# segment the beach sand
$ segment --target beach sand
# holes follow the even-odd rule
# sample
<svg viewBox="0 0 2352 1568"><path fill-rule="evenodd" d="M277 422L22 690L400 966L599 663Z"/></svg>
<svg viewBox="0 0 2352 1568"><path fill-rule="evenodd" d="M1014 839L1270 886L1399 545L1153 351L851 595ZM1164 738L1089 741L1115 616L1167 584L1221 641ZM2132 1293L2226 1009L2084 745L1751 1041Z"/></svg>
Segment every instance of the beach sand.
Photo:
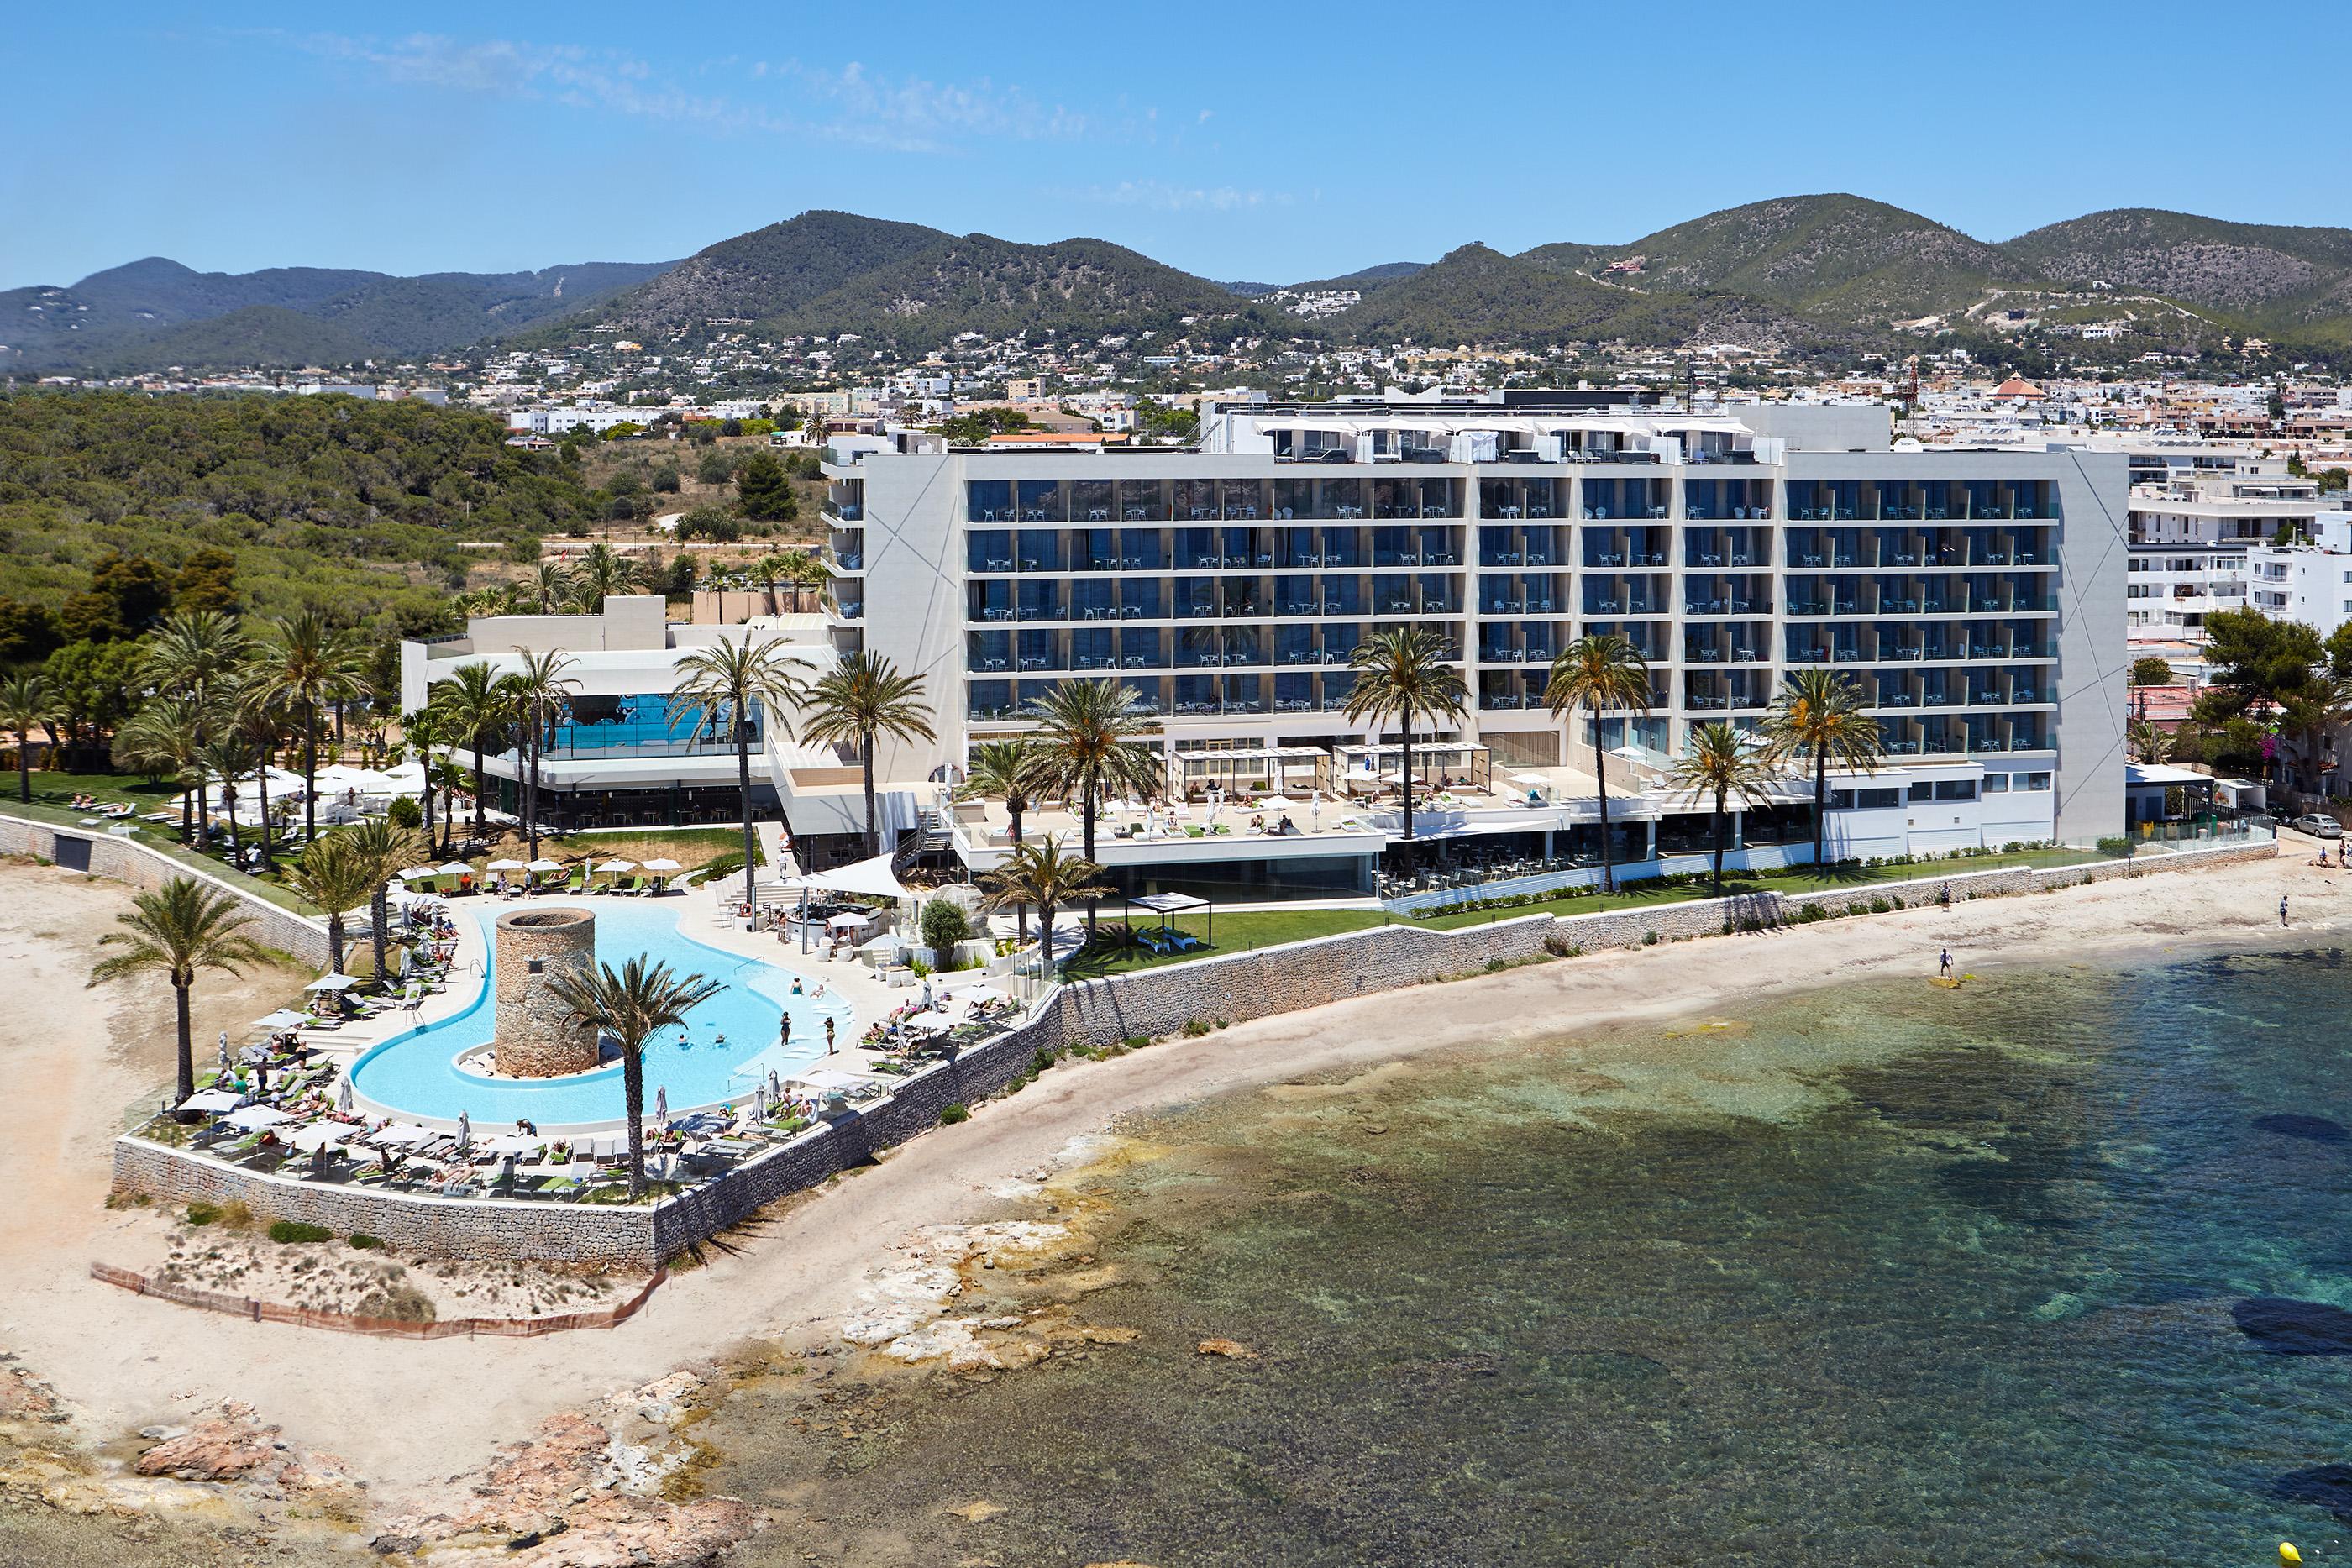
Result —
<svg viewBox="0 0 2352 1568"><path fill-rule="evenodd" d="M0 1041L16 1134L0 1140L0 1178L15 1200L0 1217L0 1344L54 1385L85 1441L102 1443L229 1398L249 1402L295 1446L342 1454L384 1507L426 1498L542 1421L758 1337L789 1342L831 1335L863 1281L911 1229L1003 1213L1000 1190L1050 1166L1074 1139L1110 1127L1123 1113L1187 1102L1230 1088L1367 1069L1401 1057L1528 1041L1868 978L1916 975L1927 985L1947 946L1963 974L2000 965L2169 960L2220 947L2328 945L2352 927L2352 880L2304 864L2310 848L2290 839L2276 861L1605 954L1379 996L1266 1019L1100 1061L1058 1065L1019 1095L978 1107L970 1122L918 1138L877 1165L776 1207L673 1281L623 1331L528 1340L379 1341L240 1321L142 1300L89 1280L91 1260L111 1260L147 1216L106 1210L107 1139L169 1080L169 1005L162 988L84 991L95 938L129 898L126 890L47 869L0 865L0 952L14 959L17 1016L41 1023ZM296 982L283 976L199 985L199 1036L256 1015ZM2289 893L2294 925L2281 931L2276 904Z"/></svg>

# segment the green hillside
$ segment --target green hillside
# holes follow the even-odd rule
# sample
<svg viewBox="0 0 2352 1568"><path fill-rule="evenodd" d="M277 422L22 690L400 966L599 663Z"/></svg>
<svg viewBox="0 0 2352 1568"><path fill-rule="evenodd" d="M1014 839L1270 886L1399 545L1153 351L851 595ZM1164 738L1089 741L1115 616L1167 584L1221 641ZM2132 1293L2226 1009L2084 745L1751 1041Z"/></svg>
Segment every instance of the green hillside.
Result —
<svg viewBox="0 0 2352 1568"><path fill-rule="evenodd" d="M366 360L381 350L369 340L341 325L280 306L252 306L216 317L187 322L152 335L114 344L95 361L95 368L131 368L141 365L299 367L308 365L341 365Z"/></svg>
<svg viewBox="0 0 2352 1568"><path fill-rule="evenodd" d="M639 331L697 329L712 319L771 319L790 313L857 278L951 240L943 231L821 209L710 246L652 280L608 302L592 319Z"/></svg>
<svg viewBox="0 0 2352 1568"><path fill-rule="evenodd" d="M1685 341L1696 337L1782 338L1788 329L1781 312L1737 297L1638 293L1474 243L1367 295L1362 304L1336 319L1344 333L1360 341L1409 338L1420 343L1548 344L1576 340Z"/></svg>
<svg viewBox="0 0 2352 1568"><path fill-rule="evenodd" d="M2101 282L2113 287L2143 291L2275 324L2318 325L2352 316L2352 229L2249 225L2152 209L2116 209L2047 225L2004 243L2000 249L2049 277L2080 287Z"/></svg>

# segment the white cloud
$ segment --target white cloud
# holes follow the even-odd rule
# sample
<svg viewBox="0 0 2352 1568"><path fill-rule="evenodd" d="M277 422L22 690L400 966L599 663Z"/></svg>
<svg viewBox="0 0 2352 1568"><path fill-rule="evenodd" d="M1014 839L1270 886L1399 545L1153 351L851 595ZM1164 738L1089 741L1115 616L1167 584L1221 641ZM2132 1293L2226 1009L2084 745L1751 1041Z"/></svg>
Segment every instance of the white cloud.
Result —
<svg viewBox="0 0 2352 1568"><path fill-rule="evenodd" d="M1153 179L1121 182L1114 185L1090 187L1076 193L1080 200L1113 205L1147 207L1162 211L1211 211L1226 212L1293 205L1295 198L1286 193L1245 190L1231 186L1204 187L1178 184Z"/></svg>
<svg viewBox="0 0 2352 1568"><path fill-rule="evenodd" d="M684 90L649 61L619 51L509 40L467 41L423 32L392 39L334 34L262 34L315 57L364 68L390 80L689 124L721 133L766 133L908 152L949 152L982 141L1114 140L1132 133L1127 119L1040 101L1022 87L982 78L961 84L877 73L858 62L826 67L796 60L719 63L743 84L736 93Z"/></svg>

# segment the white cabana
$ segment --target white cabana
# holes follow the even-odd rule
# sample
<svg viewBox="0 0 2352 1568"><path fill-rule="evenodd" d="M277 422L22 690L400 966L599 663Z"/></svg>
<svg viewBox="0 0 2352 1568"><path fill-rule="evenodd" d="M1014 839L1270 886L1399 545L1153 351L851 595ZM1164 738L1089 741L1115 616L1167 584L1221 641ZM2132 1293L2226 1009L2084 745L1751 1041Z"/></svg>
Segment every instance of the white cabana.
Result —
<svg viewBox="0 0 2352 1568"><path fill-rule="evenodd" d="M308 992L334 992L348 989L362 983L358 977L340 973L330 974L310 983L305 988Z"/></svg>
<svg viewBox="0 0 2352 1568"><path fill-rule="evenodd" d="M887 853L846 866L807 874L803 880L805 885L842 894L868 895L896 899L909 896L908 890L897 879L891 868L892 854Z"/></svg>
<svg viewBox="0 0 2352 1568"><path fill-rule="evenodd" d="M287 1113L267 1105L248 1104L231 1111L222 1119L241 1128L257 1131L280 1124L292 1119Z"/></svg>

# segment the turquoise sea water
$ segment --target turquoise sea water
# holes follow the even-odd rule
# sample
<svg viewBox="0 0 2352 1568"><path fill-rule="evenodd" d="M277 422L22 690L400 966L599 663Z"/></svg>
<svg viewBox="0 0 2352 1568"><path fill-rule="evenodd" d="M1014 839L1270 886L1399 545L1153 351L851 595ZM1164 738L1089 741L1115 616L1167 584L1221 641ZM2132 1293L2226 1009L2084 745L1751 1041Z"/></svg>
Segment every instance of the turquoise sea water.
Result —
<svg viewBox="0 0 2352 1568"><path fill-rule="evenodd" d="M785 1076L824 1054L824 1020L830 1016L844 1044L856 1039L853 1009L835 994L814 998L814 978L803 979L803 995L791 995L795 972L763 959L749 959L698 941L679 931L677 900L582 901L595 913L597 957L615 967L637 954L667 964L678 977L698 973L723 983L727 989L689 1014L687 1030L665 1034L646 1055L646 1094L649 1113L657 1088L666 1089L671 1111L749 1098L772 1066ZM494 966L478 999L466 1012L368 1051L352 1067L353 1090L370 1102L411 1114L448 1121L467 1113L478 1126L493 1127L525 1116L550 1132L566 1125L617 1121L626 1114L618 1062L596 1072L538 1082L490 1079L459 1069L455 1058L492 1040ZM488 923L499 909L460 904L454 917ZM790 1045L782 1045L780 1023L788 1011L792 1023Z"/></svg>
<svg viewBox="0 0 2352 1568"><path fill-rule="evenodd" d="M2352 970L2328 956L2270 956L2135 971L2000 975L1948 992L1914 982L1823 991L1768 1011L1453 1060L1211 1100L1134 1129L1171 1152L1097 1180L1119 1221L1095 1250L1125 1281L1084 1298L1087 1317L1144 1331L1135 1344L1086 1348L980 1385L943 1375L911 1391L866 1369L835 1372L820 1406L803 1378L757 1381L702 1430L722 1455L714 1489L800 1503L813 1519L755 1542L743 1561L890 1563L1392 1565L1912 1563L2270 1564L2286 1539L2313 1564L2352 1560L2352 1033L2341 1019ZM1209 1335L1251 1345L1255 1362L1195 1354ZM941 1511L979 1498L1006 1510L981 1525Z"/></svg>

